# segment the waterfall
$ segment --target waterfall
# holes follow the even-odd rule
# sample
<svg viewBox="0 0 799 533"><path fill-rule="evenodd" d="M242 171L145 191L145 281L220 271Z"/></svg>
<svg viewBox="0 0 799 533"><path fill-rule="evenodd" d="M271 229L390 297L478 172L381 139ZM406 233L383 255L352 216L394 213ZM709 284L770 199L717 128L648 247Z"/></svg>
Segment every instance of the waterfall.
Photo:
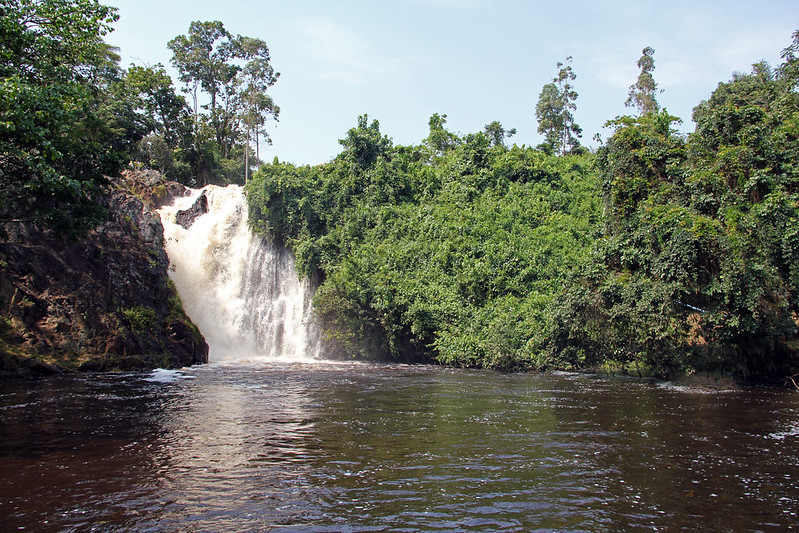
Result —
<svg viewBox="0 0 799 533"><path fill-rule="evenodd" d="M200 329L209 345L211 361L243 360L301 361L318 358L322 335L313 320L311 302L311 288L306 280L299 281L291 252L252 233L247 224L247 204L241 186L230 185L226 187L209 186L158 210L164 227L165 247L170 260L170 276L176 285L186 312ZM175 221L178 211L190 208L203 191L208 201L208 213L199 216L187 230Z"/></svg>

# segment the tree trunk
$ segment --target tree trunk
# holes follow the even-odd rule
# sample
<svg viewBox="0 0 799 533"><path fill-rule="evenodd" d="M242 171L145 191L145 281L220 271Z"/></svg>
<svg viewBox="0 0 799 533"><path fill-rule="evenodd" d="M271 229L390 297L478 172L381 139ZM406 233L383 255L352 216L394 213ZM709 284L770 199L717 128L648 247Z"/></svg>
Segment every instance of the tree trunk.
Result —
<svg viewBox="0 0 799 533"><path fill-rule="evenodd" d="M244 146L245 160L245 186L248 182L249 164L249 158L250 136L250 129L248 124L246 137L247 141Z"/></svg>

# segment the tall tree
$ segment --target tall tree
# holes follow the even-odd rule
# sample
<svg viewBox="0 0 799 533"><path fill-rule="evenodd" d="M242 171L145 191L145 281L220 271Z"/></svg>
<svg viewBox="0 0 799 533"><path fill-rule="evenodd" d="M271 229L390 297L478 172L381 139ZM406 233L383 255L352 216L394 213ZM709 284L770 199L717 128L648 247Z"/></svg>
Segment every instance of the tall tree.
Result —
<svg viewBox="0 0 799 533"><path fill-rule="evenodd" d="M207 119L222 157L227 157L235 140L236 129L232 119L237 115L235 96L238 88L237 76L240 67L231 61L236 58L236 45L233 37L219 20L206 22L195 21L190 24L188 35L180 35L171 40L167 45L173 52L172 63L180 73L180 78L187 86L187 91L192 95L195 115L195 136L200 135L198 93L201 88L210 98Z"/></svg>
<svg viewBox="0 0 799 533"><path fill-rule="evenodd" d="M271 66L268 48L262 40L239 36L232 36L219 21L205 22L194 21L190 26L188 35L176 36L168 45L173 52L172 64L180 71L180 78L194 98L196 143L198 152L203 153L210 148L212 152L210 159L223 171L225 180L235 179L241 168L242 160L237 157L242 154L244 160L249 158L249 142L254 131L262 132L262 124L268 118L276 118L279 110L265 91L275 83L279 75ZM200 115L197 92L200 88L208 95L210 102L204 106L208 113Z"/></svg>
<svg viewBox="0 0 799 533"><path fill-rule="evenodd" d="M242 105L242 120L245 126L245 183L248 179L249 167L249 147L254 137L256 145L256 161L260 165L259 138L263 135L267 143L272 143L263 126L269 118L277 120L280 110L271 97L266 91L275 84L280 75L270 63L271 57L266 43L260 39L239 36L235 41L241 58L247 61L240 73L243 88L240 94Z"/></svg>
<svg viewBox="0 0 799 533"><path fill-rule="evenodd" d="M543 144L550 153L560 146L561 133L563 130L563 102L555 83L547 83L542 88L536 108L536 116L538 120L538 132L545 134L545 141Z"/></svg>
<svg viewBox="0 0 799 533"><path fill-rule="evenodd" d="M171 40L167 45L173 53L172 64L180 73L180 78L187 86L187 91L192 95L195 115L198 114L198 89L202 88L211 97L211 110L215 109L221 85L232 80L236 73L229 71L227 63L231 56L232 46L231 41L232 37L220 21L205 22L195 21L190 24L188 35L180 35Z"/></svg>
<svg viewBox="0 0 799 533"><path fill-rule="evenodd" d="M636 63L641 71L635 84L631 85L625 105L627 107L636 107L641 115L657 112L659 109L659 105L656 99L656 95L658 91L657 86L652 73L655 68L653 55L655 51L653 48L647 46L642 51L642 55Z"/></svg>
<svg viewBox="0 0 799 533"><path fill-rule="evenodd" d="M579 146L579 139L582 135L582 128L575 122L573 113L576 109L576 100L579 94L574 90L573 81L577 78L570 64L572 57L568 56L565 63L557 62L558 73L556 77L542 88L536 108L536 116L539 123L538 132L545 135L545 145L551 150L559 149L564 156L567 151Z"/></svg>
<svg viewBox="0 0 799 533"><path fill-rule="evenodd" d="M113 129L101 116L101 100L97 95L103 92L115 65L113 51L101 40L117 17L117 9L101 5L95 0L40 0L36 1L0 0L0 153L0 179L3 185L0 195L0 221L42 222L65 233L76 233L86 229L103 218L97 198L107 180L104 176L118 173L125 155L116 149L116 139L125 131Z"/></svg>

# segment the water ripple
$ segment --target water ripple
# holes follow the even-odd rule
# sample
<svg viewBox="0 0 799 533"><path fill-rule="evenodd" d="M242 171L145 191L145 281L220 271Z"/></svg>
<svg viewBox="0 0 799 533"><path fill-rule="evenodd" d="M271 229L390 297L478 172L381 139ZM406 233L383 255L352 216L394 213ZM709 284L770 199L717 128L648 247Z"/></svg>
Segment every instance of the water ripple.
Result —
<svg viewBox="0 0 799 533"><path fill-rule="evenodd" d="M622 381L574 374L512 375L424 367L305 363L242 367L215 365L176 372L59 377L33 382L3 384L0 393L0 508L9 529L131 531L487 531L678 529L742 530L789 529L795 526L799 497L794 489L799 458L799 402L795 394L761 390L727 390L694 394L642 381Z"/></svg>

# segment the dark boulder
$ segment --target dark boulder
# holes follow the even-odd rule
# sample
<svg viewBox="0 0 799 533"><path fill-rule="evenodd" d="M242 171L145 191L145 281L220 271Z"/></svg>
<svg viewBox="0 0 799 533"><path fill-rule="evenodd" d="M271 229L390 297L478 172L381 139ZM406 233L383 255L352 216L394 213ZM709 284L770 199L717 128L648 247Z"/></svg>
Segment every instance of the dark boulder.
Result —
<svg viewBox="0 0 799 533"><path fill-rule="evenodd" d="M191 226L198 217L208 212L208 200L204 190L191 207L185 210L179 210L176 214L176 223L186 229L190 228Z"/></svg>

